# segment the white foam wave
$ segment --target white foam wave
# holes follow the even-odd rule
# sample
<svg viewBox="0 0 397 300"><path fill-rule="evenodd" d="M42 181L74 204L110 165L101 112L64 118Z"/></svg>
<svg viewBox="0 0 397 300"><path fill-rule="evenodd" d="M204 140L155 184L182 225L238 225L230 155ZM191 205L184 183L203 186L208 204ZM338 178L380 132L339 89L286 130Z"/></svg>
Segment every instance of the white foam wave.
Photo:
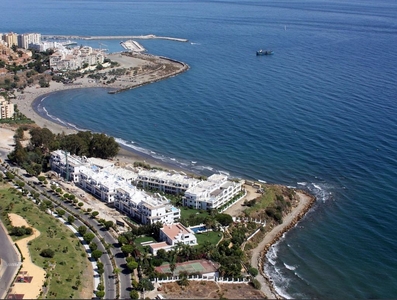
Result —
<svg viewBox="0 0 397 300"><path fill-rule="evenodd" d="M321 190L323 189L318 185L314 183L312 183L312 184L316 189Z"/></svg>
<svg viewBox="0 0 397 300"><path fill-rule="evenodd" d="M264 183L268 183L264 180L258 179L259 182Z"/></svg>
<svg viewBox="0 0 397 300"><path fill-rule="evenodd" d="M297 182L298 185L301 185L306 186L307 184L307 182Z"/></svg>
<svg viewBox="0 0 397 300"><path fill-rule="evenodd" d="M295 266L291 266L285 263L283 263L284 265L288 270L292 270L292 271L296 269L296 267Z"/></svg>
<svg viewBox="0 0 397 300"><path fill-rule="evenodd" d="M290 280L281 274L280 269L275 267L275 266L267 264L265 267L264 272L265 272L272 283L278 295L282 296L282 298L289 299L293 298L286 292L286 290L289 285Z"/></svg>
<svg viewBox="0 0 397 300"><path fill-rule="evenodd" d="M278 255L278 243L277 243L273 245L269 248L269 249L266 255L266 257L270 263L274 266L276 263L276 262Z"/></svg>
<svg viewBox="0 0 397 300"><path fill-rule="evenodd" d="M230 176L230 173L225 171L218 171L219 173L223 175Z"/></svg>
<svg viewBox="0 0 397 300"><path fill-rule="evenodd" d="M129 142L120 138L115 138L115 141L120 144L127 147L132 149L138 152L143 153L149 155L151 151L148 150L142 147L137 146L134 144L132 144Z"/></svg>
<svg viewBox="0 0 397 300"><path fill-rule="evenodd" d="M331 187L326 184L320 183L312 183L306 187L310 190L310 192L316 196L316 198L324 202L332 198L332 192L328 191Z"/></svg>

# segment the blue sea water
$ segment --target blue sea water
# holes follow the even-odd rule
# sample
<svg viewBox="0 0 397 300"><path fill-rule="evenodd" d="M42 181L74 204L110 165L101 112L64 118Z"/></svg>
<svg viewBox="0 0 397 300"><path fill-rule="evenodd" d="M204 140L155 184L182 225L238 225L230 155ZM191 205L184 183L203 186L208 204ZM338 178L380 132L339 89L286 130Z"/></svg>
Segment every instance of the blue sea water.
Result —
<svg viewBox="0 0 397 300"><path fill-rule="evenodd" d="M287 1L260 1L256 0L226 1L152 1L39 0L31 1L2 1L0 32L39 32L46 34L99 35L129 35L152 34L190 39L188 43L154 40L140 40L149 53L171 57L188 63L191 67L189 71L173 78L115 95L109 95L103 88L62 92L48 97L41 104L50 114L77 127L111 135L136 149L163 161L177 163L195 171L208 173L220 170L239 177L263 180L307 189L317 196L317 203L304 219L270 250L265 269L281 295L294 298L395 298L397 294L396 188L397 180L396 98L397 94L397 2L390 0L339 1L335 0ZM255 57L255 51L262 48L274 50L275 55L267 57ZM112 51L122 51L118 41L101 41ZM99 41L89 41L91 45L99 47Z"/></svg>

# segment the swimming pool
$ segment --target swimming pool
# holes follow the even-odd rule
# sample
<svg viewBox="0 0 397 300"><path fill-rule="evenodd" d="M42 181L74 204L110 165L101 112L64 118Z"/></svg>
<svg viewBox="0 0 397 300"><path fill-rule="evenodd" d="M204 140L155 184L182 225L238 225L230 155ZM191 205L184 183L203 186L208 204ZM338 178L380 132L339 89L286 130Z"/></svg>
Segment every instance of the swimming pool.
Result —
<svg viewBox="0 0 397 300"><path fill-rule="evenodd" d="M188 228L190 229L195 233L199 232L206 231L206 229L205 225L199 225L195 226L192 226Z"/></svg>

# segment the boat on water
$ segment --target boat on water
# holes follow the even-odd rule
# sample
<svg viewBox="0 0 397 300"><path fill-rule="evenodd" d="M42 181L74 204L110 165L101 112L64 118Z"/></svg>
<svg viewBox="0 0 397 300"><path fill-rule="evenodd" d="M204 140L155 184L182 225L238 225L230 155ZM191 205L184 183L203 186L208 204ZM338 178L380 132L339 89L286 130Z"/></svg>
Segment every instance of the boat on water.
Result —
<svg viewBox="0 0 397 300"><path fill-rule="evenodd" d="M259 56L269 55L273 55L275 53L271 50L264 50L260 49L262 50L256 51L256 55Z"/></svg>

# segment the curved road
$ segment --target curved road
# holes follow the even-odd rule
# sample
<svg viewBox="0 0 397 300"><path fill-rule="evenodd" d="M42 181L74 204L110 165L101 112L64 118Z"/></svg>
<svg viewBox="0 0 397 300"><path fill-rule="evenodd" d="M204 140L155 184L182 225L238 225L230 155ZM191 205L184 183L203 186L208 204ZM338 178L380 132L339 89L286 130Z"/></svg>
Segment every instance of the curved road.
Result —
<svg viewBox="0 0 397 300"><path fill-rule="evenodd" d="M13 281L18 271L21 261L20 255L17 250L5 229L3 225L0 220L0 245L1 243L0 252L1 263L0 268L0 299L5 299L7 292Z"/></svg>
<svg viewBox="0 0 397 300"><path fill-rule="evenodd" d="M131 283L131 272L126 267L125 255L121 251L117 239L112 236L109 231L105 230L98 222L87 215L82 214L81 210L70 204L65 203L56 195L46 190L46 188L36 184L36 188L39 192L44 193L58 206L68 210L65 215L68 216L70 211L74 214L78 215L85 223L92 226L106 243L112 245L111 249L111 253L114 258L116 266L120 269L119 277L120 291L119 299L126 299L131 298L129 294ZM116 299L119 293L116 290L116 280L117 276L113 276L113 268L110 257L95 232L93 232L96 236L94 240L98 246L98 250L103 251L101 259L104 265L105 297L107 299ZM83 225L86 226L83 222L76 218L75 225L79 226ZM35 190L30 186L27 183L24 188L31 192ZM26 172L18 167L17 173L20 174ZM5 173L7 170L1 165L1 170ZM28 183L28 180L22 176L21 179ZM40 195L40 199L46 199L44 196ZM90 230L87 226L87 230L90 231ZM5 252L10 252L10 249ZM9 285L7 287L8 290Z"/></svg>

